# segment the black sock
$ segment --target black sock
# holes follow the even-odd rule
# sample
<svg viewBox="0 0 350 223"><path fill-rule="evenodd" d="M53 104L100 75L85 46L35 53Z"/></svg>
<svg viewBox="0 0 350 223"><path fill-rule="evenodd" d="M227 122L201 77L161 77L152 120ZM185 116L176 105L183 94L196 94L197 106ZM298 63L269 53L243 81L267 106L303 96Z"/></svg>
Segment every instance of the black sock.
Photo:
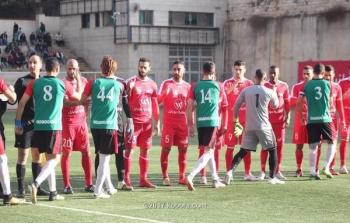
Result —
<svg viewBox="0 0 350 223"><path fill-rule="evenodd" d="M36 163L32 162L32 168L33 182L37 182L35 181L36 179L39 175L41 171L41 167L40 163ZM39 190L39 187L38 188Z"/></svg>
<svg viewBox="0 0 350 223"><path fill-rule="evenodd" d="M119 181L123 181L124 179L124 163L123 152L121 151L120 150L118 154L115 154L115 162L117 170L118 180Z"/></svg>
<svg viewBox="0 0 350 223"><path fill-rule="evenodd" d="M3 195L3 190L1 184L0 185L0 195Z"/></svg>
<svg viewBox="0 0 350 223"><path fill-rule="evenodd" d="M26 190L24 188L25 170L26 171L25 165L19 164L17 164L16 167L16 171L18 186L18 191L22 191Z"/></svg>
<svg viewBox="0 0 350 223"><path fill-rule="evenodd" d="M231 166L232 172L236 172L235 171L241 161L245 156L248 152L247 150L241 148L239 152L235 155L232 161L232 165Z"/></svg>
<svg viewBox="0 0 350 223"><path fill-rule="evenodd" d="M269 174L270 178L274 178L275 174L276 166L277 157L277 153L276 149L270 149L272 150L268 150L269 154L269 168L270 172Z"/></svg>
<svg viewBox="0 0 350 223"><path fill-rule="evenodd" d="M97 178L97 170L99 163L99 153L96 153L95 156L95 175Z"/></svg>

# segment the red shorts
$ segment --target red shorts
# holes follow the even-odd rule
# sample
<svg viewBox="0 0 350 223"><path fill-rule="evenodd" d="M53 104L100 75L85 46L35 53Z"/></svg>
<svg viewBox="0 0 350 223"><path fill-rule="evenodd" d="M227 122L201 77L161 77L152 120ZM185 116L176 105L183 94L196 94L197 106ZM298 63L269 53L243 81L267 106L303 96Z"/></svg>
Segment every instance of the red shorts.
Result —
<svg viewBox="0 0 350 223"><path fill-rule="evenodd" d="M125 147L128 149L132 149L137 146L141 148L149 149L152 145L152 122L147 122L145 123L134 123L134 131L133 135L130 135L126 134L125 141Z"/></svg>
<svg viewBox="0 0 350 223"><path fill-rule="evenodd" d="M341 132L341 140L349 141L350 127L350 122L347 122L346 125L346 129L343 129Z"/></svg>
<svg viewBox="0 0 350 223"><path fill-rule="evenodd" d="M332 119L333 126L332 131L333 141L336 143L338 139L338 124L337 119Z"/></svg>
<svg viewBox="0 0 350 223"><path fill-rule="evenodd" d="M174 122L172 123L164 123L163 126L161 140L161 146L166 148L170 148L172 145L177 146L181 148L187 148L188 146L188 128L186 123L178 122Z"/></svg>
<svg viewBox="0 0 350 223"><path fill-rule="evenodd" d="M0 155L6 154L5 153L5 149L3 140L1 136L0 137Z"/></svg>
<svg viewBox="0 0 350 223"><path fill-rule="evenodd" d="M273 131L274 132L277 144L278 145L283 145L285 141L285 124L283 123L271 123Z"/></svg>
<svg viewBox="0 0 350 223"><path fill-rule="evenodd" d="M224 141L225 138L224 135L220 135L222 136L218 136L216 139L215 145L215 149L220 149L224 146L225 142L224 144L225 139Z"/></svg>
<svg viewBox="0 0 350 223"><path fill-rule="evenodd" d="M62 136L63 141L62 150L65 151L81 151L79 152L89 151L90 147L89 142L89 135L88 128L86 123L83 124L78 126L72 125L63 125Z"/></svg>
<svg viewBox="0 0 350 223"><path fill-rule="evenodd" d="M237 138L234 134L234 127L233 122L229 122L228 125L227 130L225 134L225 140L224 140L227 147L232 148L236 145L241 144L242 140L242 135L238 137ZM240 124L244 127L245 126L244 123L242 123Z"/></svg>
<svg viewBox="0 0 350 223"><path fill-rule="evenodd" d="M301 125L303 124L295 120L294 124L293 133L292 143L295 144L308 144L308 136L307 129L306 125Z"/></svg>

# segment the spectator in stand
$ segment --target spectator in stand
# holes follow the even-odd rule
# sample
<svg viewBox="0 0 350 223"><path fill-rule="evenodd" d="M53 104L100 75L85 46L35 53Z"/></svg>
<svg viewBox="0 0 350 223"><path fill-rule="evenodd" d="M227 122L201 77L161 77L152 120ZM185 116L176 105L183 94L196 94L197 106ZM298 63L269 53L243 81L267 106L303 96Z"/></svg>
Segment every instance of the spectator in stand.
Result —
<svg viewBox="0 0 350 223"><path fill-rule="evenodd" d="M0 36L0 45L7 45L8 42L7 41L8 35L7 37L7 32L3 32Z"/></svg>
<svg viewBox="0 0 350 223"><path fill-rule="evenodd" d="M46 31L45 24L42 22L40 22L40 29L39 27L40 31L40 32L44 34Z"/></svg>
<svg viewBox="0 0 350 223"><path fill-rule="evenodd" d="M13 30L13 37L12 41L15 42L15 35L17 32L19 28L17 23L15 22L14 21Z"/></svg>
<svg viewBox="0 0 350 223"><path fill-rule="evenodd" d="M31 45L35 45L36 40L36 36L34 32L31 33L29 39L30 37L30 43Z"/></svg>
<svg viewBox="0 0 350 223"><path fill-rule="evenodd" d="M64 46L64 42L62 34L59 32L55 34L55 43L59 46Z"/></svg>
<svg viewBox="0 0 350 223"><path fill-rule="evenodd" d="M52 39L50 33L49 34L48 32L44 34L43 39L45 44L49 47L53 46L52 45Z"/></svg>
<svg viewBox="0 0 350 223"><path fill-rule="evenodd" d="M56 51L55 56L59 61L61 64L65 64L65 62L64 55L62 51Z"/></svg>

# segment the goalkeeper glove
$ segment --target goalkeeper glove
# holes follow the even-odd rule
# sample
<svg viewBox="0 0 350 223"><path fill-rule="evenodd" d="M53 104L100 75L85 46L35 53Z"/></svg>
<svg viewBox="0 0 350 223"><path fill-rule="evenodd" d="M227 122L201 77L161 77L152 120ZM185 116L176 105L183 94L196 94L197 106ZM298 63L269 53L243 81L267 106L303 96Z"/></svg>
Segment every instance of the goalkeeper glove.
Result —
<svg viewBox="0 0 350 223"><path fill-rule="evenodd" d="M240 136L243 132L243 127L237 120L234 124L234 134L236 137Z"/></svg>

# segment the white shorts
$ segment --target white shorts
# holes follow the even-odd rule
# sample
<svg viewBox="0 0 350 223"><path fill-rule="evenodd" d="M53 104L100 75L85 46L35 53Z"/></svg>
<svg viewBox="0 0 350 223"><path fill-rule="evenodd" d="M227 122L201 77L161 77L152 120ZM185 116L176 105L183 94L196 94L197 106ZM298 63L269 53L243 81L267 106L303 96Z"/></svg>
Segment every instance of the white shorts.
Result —
<svg viewBox="0 0 350 223"><path fill-rule="evenodd" d="M266 129L262 130L254 130L244 131L241 148L252 151L256 151L256 149L259 142L264 150L268 150L275 149L276 147L276 138L272 129Z"/></svg>

